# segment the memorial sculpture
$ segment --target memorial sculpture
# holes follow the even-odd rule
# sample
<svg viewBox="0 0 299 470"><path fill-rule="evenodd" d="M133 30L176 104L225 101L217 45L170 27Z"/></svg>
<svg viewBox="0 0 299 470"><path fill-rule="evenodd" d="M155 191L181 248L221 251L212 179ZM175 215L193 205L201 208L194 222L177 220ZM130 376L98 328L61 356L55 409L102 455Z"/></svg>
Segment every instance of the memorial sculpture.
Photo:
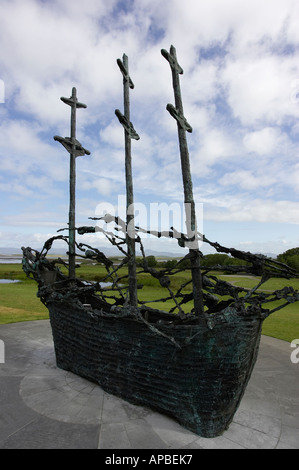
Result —
<svg viewBox="0 0 299 470"><path fill-rule="evenodd" d="M161 53L171 67L175 101L175 106L168 104L167 109L177 122L185 205L191 209L186 212L186 233L180 233L173 227L163 232L153 232L135 226L132 170L131 139L140 139L130 120L130 106L129 91L134 88L129 72L127 55L116 61L123 76L124 96L124 115L119 109L114 112L124 129L127 211L127 220L107 214L100 218L89 218L109 225L111 230L101 229L110 243L118 248L123 257L119 265L115 266L103 252L89 245L76 242L75 231L80 235L97 231L94 226L75 227L75 157L90 154L75 138L76 109L87 107L77 101L75 87L70 98L60 98L71 107L71 138L54 137L70 154L70 205L68 235L57 235L46 241L41 251L23 247L23 270L37 281L39 298L48 307L53 336L57 366L97 383L105 390L134 404L147 406L169 415L178 421L181 425L203 437L214 437L222 434L230 424L242 398L257 358L263 321L273 312L299 299L299 293L290 286L274 292L264 292L259 288L271 277L298 277L297 272L285 265L264 256L225 247L198 232L193 194L186 132L192 132L192 128L184 116L179 78L183 71L177 60L175 47L171 46L170 52L163 49ZM241 272L258 276L257 285L251 289L236 287L213 274L222 266L204 267L201 263L203 256L199 249L199 241L210 245L218 252L225 253L244 262L243 266L225 265L225 272ZM142 241L141 233L147 233L151 236L171 238L182 247L188 247L188 253L171 268L154 268L149 266ZM168 311L149 307L147 302L138 299L137 279L139 273L148 273L158 280L165 293L162 301L172 300L174 306ZM109 290L100 282L87 282L76 276L76 258L90 259L105 266L107 274L104 280L112 282ZM63 240L68 244L69 263L46 257L55 240ZM190 273L190 280L178 288L172 287L172 276L186 269L186 262ZM125 279L119 272L126 265L128 269L128 286L124 285ZM68 276L62 273L58 263L68 265ZM283 303L269 310L267 305L278 299ZM136 260L136 246L142 252L141 260ZM193 287L186 292L186 285Z"/></svg>

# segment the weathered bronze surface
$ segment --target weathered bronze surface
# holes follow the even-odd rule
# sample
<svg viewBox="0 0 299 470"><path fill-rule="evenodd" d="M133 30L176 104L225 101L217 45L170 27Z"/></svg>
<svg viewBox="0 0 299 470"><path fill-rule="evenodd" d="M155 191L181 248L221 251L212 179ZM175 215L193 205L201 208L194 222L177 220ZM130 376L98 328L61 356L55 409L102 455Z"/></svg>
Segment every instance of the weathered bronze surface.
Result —
<svg viewBox="0 0 299 470"><path fill-rule="evenodd" d="M134 203L133 182L132 167L131 144L131 138L139 140L139 136L136 132L130 120L130 101L129 88L133 89L134 86L129 74L128 57L123 53L123 60L118 59L117 62L123 76L124 115L117 109L115 113L124 128L125 148L125 164L126 186L126 216L127 230L126 237L128 249L129 291L129 299L131 307L136 307L138 302L137 295L136 264L135 255L135 238L134 215Z"/></svg>
<svg viewBox="0 0 299 470"><path fill-rule="evenodd" d="M73 279L75 278L75 213L76 187L76 157L86 155L90 155L90 152L84 148L76 138L76 108L87 108L85 104L78 102L76 90L73 86L71 98L60 97L63 102L71 107L71 137L66 137L54 136L54 140L59 141L70 154L70 183L69 190L70 194L69 207L69 277Z"/></svg>
<svg viewBox="0 0 299 470"><path fill-rule="evenodd" d="M120 270L129 260L124 257L120 265L114 265L103 253L85 244L76 245L85 258L104 263L108 275L102 280L111 282L111 288L103 287L102 282L83 282L77 278L74 282L62 275L57 265L63 260L49 260L46 256L56 238L68 242L66 237L58 236L48 240L40 253L29 248L23 248L23 268L28 275L34 277L38 283L38 295L49 310L58 367L71 371L97 383L105 390L125 399L131 403L149 406L171 416L188 429L204 437L215 437L222 434L228 427L243 396L257 357L263 320L277 309L264 308L276 300L285 300L279 309L290 303L299 301L299 293L290 287L273 292L262 292L257 289L271 276L290 277L298 274L284 265L262 256L223 247L217 243L211 242L204 237L204 241L220 252L225 252L245 261L244 266L225 266L225 271L254 273L263 277L255 288L250 290L234 286L209 273L216 267L202 268L204 297L207 314L204 320L187 308L188 302L193 299L193 292L184 292L187 282L175 291L169 282L171 275L180 272L183 261L189 260L190 253L170 269L156 269L149 267L139 238L144 259L138 263L139 272L148 273L158 280L166 293L163 301L175 299L175 307L169 312L150 307L148 302L138 302L139 306L133 308L127 304L126 277L119 275ZM106 233L108 240L125 254L126 238L111 231ZM118 218L107 216L106 220L116 224L119 230L125 229L125 223ZM177 238L178 234L170 231L154 235ZM90 227L80 227L80 233L91 233ZM185 235L181 234L180 244L188 239Z"/></svg>
<svg viewBox="0 0 299 470"><path fill-rule="evenodd" d="M170 104L167 105L167 109L170 113L177 121L179 143L184 191L184 198L185 208L190 208L186 213L187 234L188 238L193 240L190 253L192 253L191 264L193 290L195 313L200 316L205 316L202 293L202 284L200 268L200 262L198 244L196 241L197 233L197 225L194 200L188 148L186 136L186 131L192 132L192 128L188 123L184 116L183 106L179 78L179 74L183 74L183 70L178 63L174 46L171 46L169 54L164 48L161 52L169 63L171 68L175 101L175 108Z"/></svg>

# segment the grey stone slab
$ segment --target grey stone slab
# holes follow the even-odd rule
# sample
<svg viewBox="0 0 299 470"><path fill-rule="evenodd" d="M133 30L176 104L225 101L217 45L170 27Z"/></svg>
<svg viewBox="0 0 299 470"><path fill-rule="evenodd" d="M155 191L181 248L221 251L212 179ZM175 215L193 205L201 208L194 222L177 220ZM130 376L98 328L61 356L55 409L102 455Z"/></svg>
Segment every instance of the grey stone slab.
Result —
<svg viewBox="0 0 299 470"><path fill-rule="evenodd" d="M133 449L167 449L168 445L161 439L151 426L142 419L129 422L124 424L129 440Z"/></svg>
<svg viewBox="0 0 299 470"><path fill-rule="evenodd" d="M21 382L19 388L21 397L26 401L27 397L38 394L43 394L50 390L54 388L59 388L60 381L55 372L52 376L50 375L40 375L34 376L30 375L26 375Z"/></svg>
<svg viewBox="0 0 299 470"><path fill-rule="evenodd" d="M282 425L282 430L280 438L280 444L289 445L291 446L291 448L299 449L299 427L295 428L290 426Z"/></svg>
<svg viewBox="0 0 299 470"><path fill-rule="evenodd" d="M270 435L276 438L279 438L281 431L281 420L272 416L268 416L263 414L259 414L252 411L245 410L239 409L234 417L233 422L254 430L259 431L267 435Z"/></svg>
<svg viewBox="0 0 299 470"><path fill-rule="evenodd" d="M273 376L273 382L275 386L275 391L278 397L281 404L288 403L290 399L298 406L299 404L299 364L293 364L293 371L287 370L285 367L284 371L282 370L279 377L277 374Z"/></svg>
<svg viewBox="0 0 299 470"><path fill-rule="evenodd" d="M82 425L65 423L44 417L40 417L25 426L8 437L2 445L2 449L96 449L98 445L99 427L94 425Z"/></svg>
<svg viewBox="0 0 299 470"><path fill-rule="evenodd" d="M20 351L14 351L14 354L10 353L6 345L5 346L5 363L0 363L0 377L23 375L25 374L28 366L28 354L24 354L21 347Z"/></svg>
<svg viewBox="0 0 299 470"><path fill-rule="evenodd" d="M105 392L103 404L102 421L104 423L120 423L129 421L130 419L127 413L128 407L126 403L122 400Z"/></svg>
<svg viewBox="0 0 299 470"><path fill-rule="evenodd" d="M101 425L99 441L98 446L99 449L132 449L132 447L126 431L125 425L122 423L105 423Z"/></svg>
<svg viewBox="0 0 299 470"><path fill-rule="evenodd" d="M233 422L225 433L225 437L230 440L240 445L246 449L275 449L278 443L279 439L273 436L241 425Z"/></svg>
<svg viewBox="0 0 299 470"><path fill-rule="evenodd" d="M281 405L282 411L282 424L284 424L291 427L299 428L299 400L293 399L285 399L284 403Z"/></svg>
<svg viewBox="0 0 299 470"><path fill-rule="evenodd" d="M146 407L141 406L137 405L134 405L123 400L121 400L122 406L129 420L136 419L145 418L153 413L153 411Z"/></svg>
<svg viewBox="0 0 299 470"><path fill-rule="evenodd" d="M184 449L205 449L209 450L216 449L225 449L229 450L240 449L245 449L245 447L223 436L219 436L211 439L205 438L199 438L183 448Z"/></svg>
<svg viewBox="0 0 299 470"><path fill-rule="evenodd" d="M98 387L84 379L78 378L78 384L74 385L74 380L67 380L65 371L59 371L56 377L51 375L42 377L28 375L22 380L20 388L20 394L27 406L31 408L40 414L63 422L89 424L99 424L102 417L103 400L104 392Z"/></svg>
<svg viewBox="0 0 299 470"><path fill-rule="evenodd" d="M38 418L38 414L29 408L20 400L19 401L15 401L9 404L0 405L0 448L2 448L5 441L8 437L20 431L21 432L24 427Z"/></svg>
<svg viewBox="0 0 299 470"><path fill-rule="evenodd" d="M0 404L2 405L9 404L13 402L18 401L20 400L19 391L20 384L22 377L18 376L10 376L8 377L4 376L0 376Z"/></svg>
<svg viewBox="0 0 299 470"><path fill-rule="evenodd" d="M285 442L279 441L279 442L276 447L276 449L281 450L294 450L299 448L297 447L293 447L289 442Z"/></svg>
<svg viewBox="0 0 299 470"><path fill-rule="evenodd" d="M197 435L181 426L174 420L164 415L160 414L156 412L150 412L144 419L151 427L153 430L168 447L174 449L184 447L198 439Z"/></svg>
<svg viewBox="0 0 299 470"><path fill-rule="evenodd" d="M273 381L265 377L261 377L261 376L257 370L252 376L250 383L249 383L239 407L239 409L246 411L249 413L253 412L262 416L276 417L274 418L281 419L281 412L280 405L276 391L274 386Z"/></svg>

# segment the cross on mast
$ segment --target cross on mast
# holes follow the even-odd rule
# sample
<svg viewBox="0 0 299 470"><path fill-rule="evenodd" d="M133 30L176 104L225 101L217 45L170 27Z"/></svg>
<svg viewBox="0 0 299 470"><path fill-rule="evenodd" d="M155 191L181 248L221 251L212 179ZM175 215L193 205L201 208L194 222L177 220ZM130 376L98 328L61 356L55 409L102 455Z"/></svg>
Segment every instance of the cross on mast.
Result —
<svg viewBox="0 0 299 470"><path fill-rule="evenodd" d="M84 148L82 146L76 139L76 108L88 108L85 104L78 102L76 88L73 86L71 98L60 97L63 102L71 107L71 137L66 137L54 136L54 140L60 142L70 154L70 185L69 190L70 190L69 213L69 278L74 279L75 277L75 199L76 177L76 157L85 155L90 155L90 152Z"/></svg>
<svg viewBox="0 0 299 470"><path fill-rule="evenodd" d="M124 53L123 56L123 60L117 58L117 63L123 76L124 115L117 109L115 113L124 128L125 146L125 164L126 186L126 212L127 234L126 233L128 252L129 298L130 305L136 307L138 302L137 295L136 263L135 250L135 235L134 212L134 204L133 185L132 168L131 145L131 139L139 140L139 136L130 121L130 105L129 88L133 89L134 85L129 75L128 58Z"/></svg>
<svg viewBox="0 0 299 470"><path fill-rule="evenodd" d="M191 265L193 292L195 314L199 316L204 316L203 298L202 291L202 282L200 268L200 263L197 236L197 226L194 200L193 195L192 181L190 167L189 154L186 136L186 132L192 132L192 128L184 116L183 106L180 85L179 75L183 74L183 70L178 63L175 49L172 45L169 52L164 49L160 50L163 56L169 63L171 68L175 102L175 107L169 103L166 108L169 112L177 121L179 144L180 149L181 163L184 191L184 199L186 215L187 232L188 238L192 240L192 248L189 249Z"/></svg>

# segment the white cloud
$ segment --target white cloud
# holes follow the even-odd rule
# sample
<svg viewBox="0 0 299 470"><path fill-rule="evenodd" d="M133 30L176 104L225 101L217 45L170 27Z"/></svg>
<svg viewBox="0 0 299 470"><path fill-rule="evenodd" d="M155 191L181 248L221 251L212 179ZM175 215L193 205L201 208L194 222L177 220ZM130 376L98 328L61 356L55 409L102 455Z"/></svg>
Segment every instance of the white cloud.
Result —
<svg viewBox="0 0 299 470"><path fill-rule="evenodd" d="M38 179L40 188L46 189L52 186L51 181L62 182L66 180L67 175L65 155L61 158L60 148L52 144L52 137L50 142L43 137L45 129L38 124L23 120L12 119L4 121L0 126L0 151L2 156L1 163L1 171L9 173L14 179L20 178L23 186L25 182L29 187L36 186ZM43 172L47 180L47 185L41 185L42 178L39 176Z"/></svg>
<svg viewBox="0 0 299 470"><path fill-rule="evenodd" d="M77 111L77 137L91 152L91 156L77 159L77 181L78 203L88 198L115 198L124 191L124 163L123 130L114 113L115 108L123 109L122 76L115 61L125 53L129 56L130 71L135 87L131 92L131 119L141 141L131 143L135 193L137 199L176 200L182 198L182 182L176 124L165 109L167 102L174 103L170 67L159 51L174 44L184 73L180 78L185 114L194 131L188 138L194 189L198 200L207 202L211 208L206 217L220 220L282 220L289 224L297 218L298 176L297 161L299 102L294 94L299 81L298 32L299 10L298 2L293 0L253 0L245 4L239 0L181 1L140 0L127 4L113 0L93 0L79 1L3 0L1 4L0 31L0 77L5 86L5 103L0 103L0 148L1 164L0 189L13 207L16 197L24 199L24 206L18 209L27 216L27 206L41 200L45 214L50 214L49 207L68 203L68 185L69 159L64 149L53 141L53 134L69 136L70 108L60 101L60 96L70 96L72 86L76 86L79 100L87 104L87 109ZM68 210L62 207L63 221ZM86 206L78 209L82 215Z"/></svg>
<svg viewBox="0 0 299 470"><path fill-rule="evenodd" d="M276 177L268 174L254 175L252 171L244 170L241 170L230 173L227 173L219 179L219 183L225 186L238 186L245 190L254 190L261 187L268 187L276 182Z"/></svg>
<svg viewBox="0 0 299 470"><path fill-rule="evenodd" d="M260 53L263 51L256 51L236 60L227 60L226 68L223 73L223 78L227 86L228 102L235 117L239 118L244 125L256 125L262 122L268 124L281 125L285 120L287 116L291 116L298 117L298 109L291 100L291 94L292 90L291 86L292 80L296 79L299 75L299 69L293 57L290 58L272 54Z"/></svg>
<svg viewBox="0 0 299 470"><path fill-rule="evenodd" d="M207 126L206 129L200 129L200 132L197 132L195 138L195 142L192 142L192 137L189 138L192 143L192 170L195 176L202 177L211 174L216 167L222 165L229 159L235 160L237 149L236 142L234 141L234 137L229 135L226 131L226 129L221 129L213 128L210 123L211 127Z"/></svg>
<svg viewBox="0 0 299 470"><path fill-rule="evenodd" d="M100 130L100 133L99 133L101 141L109 144L113 147L119 148L123 149L124 145L124 134L122 126L120 124L117 119L114 119L108 126Z"/></svg>
<svg viewBox="0 0 299 470"><path fill-rule="evenodd" d="M28 227L54 227L59 229L63 223L62 219L60 214L56 212L43 212L45 211L39 212L32 210L33 211L24 212L12 215L6 215L3 219L3 225L13 227L11 226Z"/></svg>
<svg viewBox="0 0 299 470"><path fill-rule="evenodd" d="M244 144L246 149L250 152L255 152L262 156L271 154L276 152L277 150L285 141L284 137L279 129L268 127L261 130L252 132L245 135L244 140Z"/></svg>
<svg viewBox="0 0 299 470"><path fill-rule="evenodd" d="M299 163L298 163L296 164L295 164L292 170L289 175L289 179L291 184L293 185L294 189L298 194L299 190Z"/></svg>
<svg viewBox="0 0 299 470"><path fill-rule="evenodd" d="M226 221L243 222L251 222L255 221L257 222L272 223L299 224L299 203L288 201L277 201L257 199L250 200L252 201L244 200L240 200L237 204L236 202L227 206L220 210L218 209L210 209L204 216L209 220L216 220L220 222Z"/></svg>
<svg viewBox="0 0 299 470"><path fill-rule="evenodd" d="M81 177L79 181L81 191L82 190L86 189L87 190L96 189L98 193L104 196L110 196L112 192L115 188L115 184L107 179L105 178L89 178L84 181L82 177Z"/></svg>

